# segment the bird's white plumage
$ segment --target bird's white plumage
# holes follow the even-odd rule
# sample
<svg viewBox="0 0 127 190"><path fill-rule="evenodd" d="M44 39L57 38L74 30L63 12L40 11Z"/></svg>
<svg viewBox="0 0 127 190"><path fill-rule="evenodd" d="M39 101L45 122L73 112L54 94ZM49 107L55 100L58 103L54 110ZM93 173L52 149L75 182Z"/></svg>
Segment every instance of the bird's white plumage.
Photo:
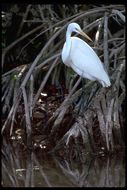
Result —
<svg viewBox="0 0 127 190"><path fill-rule="evenodd" d="M76 23L70 23L67 29L66 37L66 41L63 48L62 53L62 59L64 63L65 64L69 67L72 67L73 70L82 77L85 78L92 80L97 80L101 83L103 87L107 87L111 85L109 78L99 58L92 48L85 42L79 38L77 37L71 37L71 33L74 31L78 33L80 33L81 29L79 25Z"/></svg>

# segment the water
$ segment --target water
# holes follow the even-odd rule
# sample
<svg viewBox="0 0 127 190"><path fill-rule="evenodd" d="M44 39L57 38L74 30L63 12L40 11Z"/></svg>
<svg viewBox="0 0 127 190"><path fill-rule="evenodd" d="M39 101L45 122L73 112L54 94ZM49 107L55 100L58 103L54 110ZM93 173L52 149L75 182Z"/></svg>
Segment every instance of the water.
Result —
<svg viewBox="0 0 127 190"><path fill-rule="evenodd" d="M56 156L48 155L43 152L39 151L35 152L28 152L15 148L11 145L4 142L4 146L2 150L2 186L7 187L125 187L125 161L123 152L113 155L109 157L105 157L104 155L99 156L94 156L87 154L82 156L82 161L70 158L69 157L65 159L64 156Z"/></svg>

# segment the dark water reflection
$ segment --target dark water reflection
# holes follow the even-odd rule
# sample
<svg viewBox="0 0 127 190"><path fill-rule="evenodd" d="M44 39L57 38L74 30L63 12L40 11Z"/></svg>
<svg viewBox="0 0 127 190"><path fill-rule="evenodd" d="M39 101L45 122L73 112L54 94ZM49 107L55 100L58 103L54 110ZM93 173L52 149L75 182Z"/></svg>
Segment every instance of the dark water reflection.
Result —
<svg viewBox="0 0 127 190"><path fill-rule="evenodd" d="M111 157L95 157L88 155L84 155L84 158L82 162L71 160L67 160L62 157L50 156L43 155L42 152L35 153L31 152L23 153L23 151L19 151L18 149L14 149L10 144L8 145L4 141L4 146L2 150L2 185L5 187L125 187L125 165L124 154L120 153Z"/></svg>

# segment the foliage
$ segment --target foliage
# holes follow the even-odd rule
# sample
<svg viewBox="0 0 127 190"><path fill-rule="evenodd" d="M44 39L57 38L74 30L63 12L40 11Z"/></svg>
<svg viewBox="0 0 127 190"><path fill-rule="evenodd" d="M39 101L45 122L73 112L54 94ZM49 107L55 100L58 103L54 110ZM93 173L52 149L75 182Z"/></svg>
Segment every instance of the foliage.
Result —
<svg viewBox="0 0 127 190"><path fill-rule="evenodd" d="M83 5L57 5L21 5L18 4L7 7L7 10L3 10L2 25L2 30L3 38L2 45L3 49L2 54L2 86L3 122L2 133L9 131L10 135L14 134L16 122L20 113L19 127L23 126L26 130L28 147L31 143L31 135L34 129L33 122L33 116L39 106L47 116L47 121L43 120L41 124L43 127L42 133L49 133L48 140L52 142L53 137L55 144L59 145L61 137L63 137L63 143L68 145L71 138L77 139L81 134L83 144L91 144L91 149L95 148L96 141L99 137L94 135L99 133L102 140L100 147L108 151L113 150L116 145L124 146L124 129L123 104L125 97L125 36L124 32L125 28L125 9L123 5L102 5L98 6L90 5L89 6ZM62 47L65 40L65 29L70 22L78 22L86 33L93 39L94 43L89 43L98 54L107 69L110 76L112 85L110 89L102 88L96 83L89 81L84 85L85 92L82 94L82 85L81 78L64 66L60 56ZM61 97L60 101L52 112L48 113L49 108L45 100L42 105L39 101L42 93L51 85L62 89ZM14 22L17 18L21 21L13 29ZM66 128L62 135L59 135L61 126ZM78 132L76 126L80 126ZM11 35L13 30L13 38ZM69 124L67 129L65 126ZM50 93L48 88L47 93Z"/></svg>

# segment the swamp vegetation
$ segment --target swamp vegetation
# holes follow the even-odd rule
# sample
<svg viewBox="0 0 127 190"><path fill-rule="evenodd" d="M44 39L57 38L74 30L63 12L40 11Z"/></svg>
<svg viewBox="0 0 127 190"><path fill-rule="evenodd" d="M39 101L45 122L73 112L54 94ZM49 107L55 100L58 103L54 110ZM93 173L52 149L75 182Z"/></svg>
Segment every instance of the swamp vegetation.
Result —
<svg viewBox="0 0 127 190"><path fill-rule="evenodd" d="M122 152L125 146L125 50L125 6L120 4L108 5L74 5L34 4L2 4L2 63L1 67L2 77L2 126L1 130L2 136L2 170L3 176L7 176L13 186L21 186L16 177L16 170L13 168L22 168L22 163L18 160L19 155L23 154L28 162L26 166L26 178L19 176L23 182L24 186L34 186L34 171L30 172L34 163L40 168L38 160L35 153L41 152L44 161L46 155L57 155L59 159L63 159L67 170L63 169L67 176L67 171L75 176L79 175L75 171L71 171L68 164L74 160L83 163L86 155L90 154L98 157L110 156ZM94 50L100 58L108 72L111 82L111 87L107 88L103 88L98 82L94 82L86 79L82 79L73 71L62 63L61 56L61 52L65 39L66 28L70 22L77 22L81 27L91 38L93 42L86 41ZM44 173L43 169L39 170L47 186L52 186ZM84 179L80 182L79 186L87 186L85 179L88 174L84 174ZM110 167L109 161L105 163ZM60 165L61 169L64 166ZM15 150L10 147L13 146ZM73 177L73 184L75 180ZM78 36L84 40L81 36ZM81 176L82 180L83 172Z"/></svg>

